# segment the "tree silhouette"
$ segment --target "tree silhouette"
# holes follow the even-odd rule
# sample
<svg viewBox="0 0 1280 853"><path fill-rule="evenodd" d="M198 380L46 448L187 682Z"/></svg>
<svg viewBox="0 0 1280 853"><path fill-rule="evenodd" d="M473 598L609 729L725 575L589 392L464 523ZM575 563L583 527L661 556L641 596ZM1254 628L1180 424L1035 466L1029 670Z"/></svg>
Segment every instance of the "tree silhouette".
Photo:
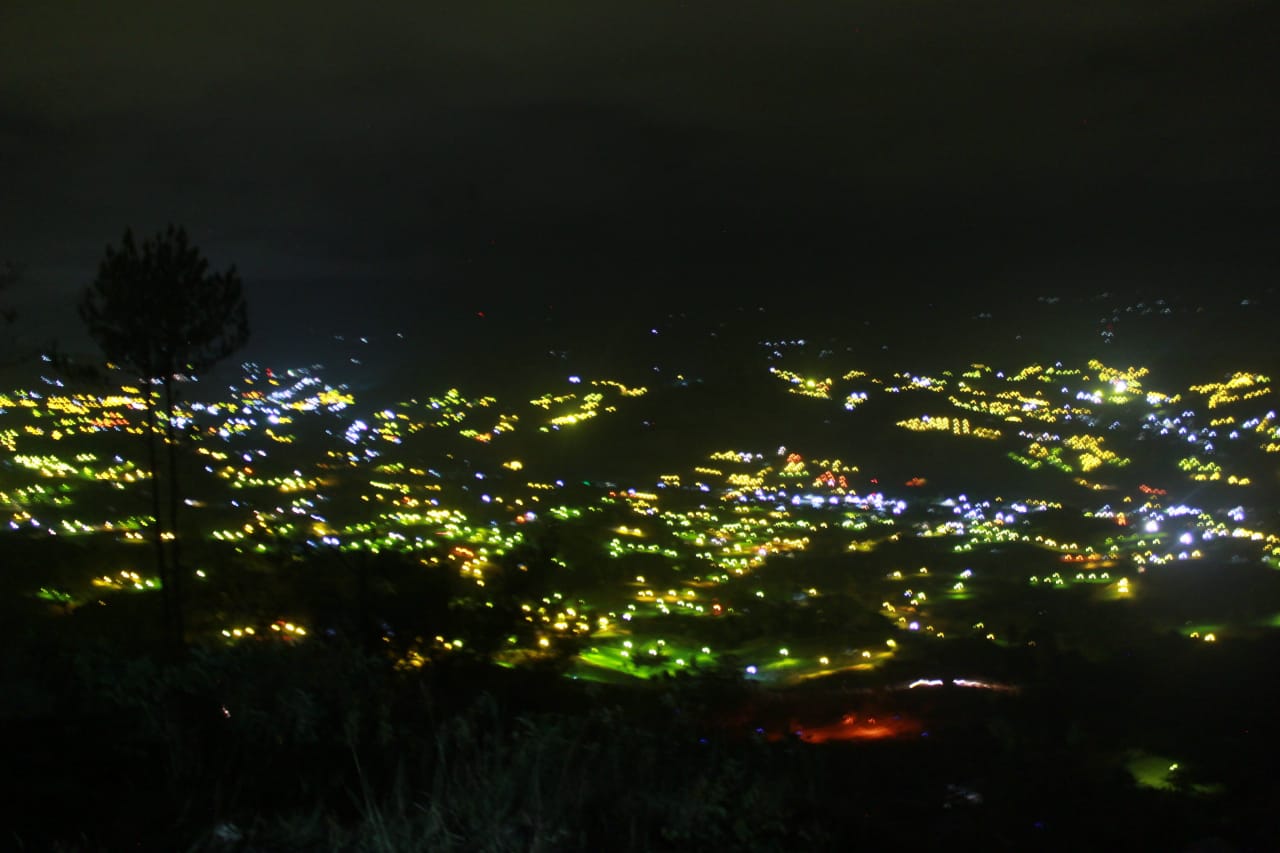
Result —
<svg viewBox="0 0 1280 853"><path fill-rule="evenodd" d="M12 326L17 317L17 311L7 302L3 301L6 295L21 279L21 272L12 262L0 262L0 329L4 329L3 338L4 355L2 363L10 363L18 359L10 349L13 341L9 336L8 327Z"/></svg>
<svg viewBox="0 0 1280 853"><path fill-rule="evenodd" d="M166 634L175 646L183 643L182 578L177 530L179 496L175 424L175 382L179 376L197 375L240 348L249 337L247 310L240 279L234 266L221 273L212 272L199 250L190 244L185 230L171 225L139 246L130 230L126 230L119 249L108 245L94 281L86 288L79 305L80 315L107 361L133 373L141 383L145 408L145 432L151 476L152 530L157 568L160 575ZM162 441L167 449L168 530L162 517L157 444Z"/></svg>
<svg viewBox="0 0 1280 853"><path fill-rule="evenodd" d="M0 293L3 293L16 284L20 277L19 270L10 262L0 262ZM0 323L7 325L12 323L16 318L16 312L11 306L0 304Z"/></svg>

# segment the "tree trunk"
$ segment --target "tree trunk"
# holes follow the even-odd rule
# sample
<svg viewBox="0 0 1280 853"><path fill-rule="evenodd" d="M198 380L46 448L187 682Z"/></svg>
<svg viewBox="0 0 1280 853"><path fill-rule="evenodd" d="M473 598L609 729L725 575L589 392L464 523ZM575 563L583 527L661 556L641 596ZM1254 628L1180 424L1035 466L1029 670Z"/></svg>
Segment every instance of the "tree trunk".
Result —
<svg viewBox="0 0 1280 853"><path fill-rule="evenodd" d="M166 421L165 438L168 450L169 526L171 536L170 549L171 569L170 573L173 583L174 623L175 637L179 648L185 644L185 630L183 585L184 579L180 556L178 525L180 496L175 432L173 423L174 417L174 403L171 373L167 373L164 378Z"/></svg>
<svg viewBox="0 0 1280 853"><path fill-rule="evenodd" d="M160 577L164 642L168 643L172 641L174 634L173 592L171 586L171 577L166 565L163 529L160 512L161 502L155 431L155 407L150 380L143 380L144 390L146 436L151 484L152 533L157 571Z"/></svg>

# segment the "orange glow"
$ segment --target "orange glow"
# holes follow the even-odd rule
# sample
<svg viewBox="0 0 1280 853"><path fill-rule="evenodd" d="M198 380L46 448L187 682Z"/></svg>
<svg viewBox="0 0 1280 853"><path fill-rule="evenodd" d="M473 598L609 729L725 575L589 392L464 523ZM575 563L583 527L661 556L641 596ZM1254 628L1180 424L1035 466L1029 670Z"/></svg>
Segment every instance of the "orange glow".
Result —
<svg viewBox="0 0 1280 853"><path fill-rule="evenodd" d="M900 716L892 717L869 716L861 719L855 714L846 714L839 722L817 726L806 726L795 724L789 727L789 732L805 743L819 744L834 741L878 740L916 735L922 730L921 722ZM770 740L781 740L785 735L775 735Z"/></svg>

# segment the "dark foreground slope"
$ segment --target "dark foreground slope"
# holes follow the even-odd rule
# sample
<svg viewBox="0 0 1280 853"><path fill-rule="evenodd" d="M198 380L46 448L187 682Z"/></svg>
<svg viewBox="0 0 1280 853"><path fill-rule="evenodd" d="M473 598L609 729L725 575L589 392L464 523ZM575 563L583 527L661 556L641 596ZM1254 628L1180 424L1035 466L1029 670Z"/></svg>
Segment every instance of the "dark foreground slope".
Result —
<svg viewBox="0 0 1280 853"><path fill-rule="evenodd" d="M1238 672L1214 672L1189 655L1170 661L1167 649L1135 649L1132 662L1096 665L1067 654L1043 654L1027 665L1043 674L1018 694L855 692L832 683L776 693L716 672L615 689L565 680L552 662L524 670L499 669L456 658L419 670L399 671L384 657L337 638L289 647L271 643L192 649L175 661L101 642L53 640L36 626L7 640L0 739L12 787L5 801L7 846L29 850L487 850L880 849L901 845L1009 850L1056 849L1266 849L1274 839L1276 784L1268 766L1240 757L1266 753L1276 733L1264 689ZM804 736L803 724L839 720L839 714L881 715L897 736L816 743ZM1141 788L1128 770L1137 744L1153 755L1173 749L1187 765L1161 789ZM1132 678L1143 678L1150 700L1126 706L1117 701ZM1229 744L1232 761L1196 745L1198 730L1215 751ZM1159 653L1179 671L1149 668ZM1247 657L1275 655L1274 642Z"/></svg>

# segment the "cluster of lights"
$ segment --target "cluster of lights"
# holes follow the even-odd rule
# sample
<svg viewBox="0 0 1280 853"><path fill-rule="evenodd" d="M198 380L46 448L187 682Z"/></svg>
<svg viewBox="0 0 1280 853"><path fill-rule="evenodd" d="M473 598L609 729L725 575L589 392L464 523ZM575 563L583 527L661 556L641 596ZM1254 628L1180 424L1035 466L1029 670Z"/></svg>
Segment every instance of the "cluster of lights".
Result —
<svg viewBox="0 0 1280 853"><path fill-rule="evenodd" d="M523 602L528 638L511 638L511 656L550 650L569 638L611 640L582 655L585 662L643 674L710 663L716 656L694 639L706 619L750 618L751 606L786 606L788 595L764 591L760 569L834 536L848 554L862 554L914 537L936 539L959 555L1019 542L1069 564L1065 571L1039 572L1030 581L1039 586L1098 584L1120 599L1134 597L1129 578L1113 579L1116 564L1143 572L1173 561L1201 559L1218 539L1251 543L1280 559L1280 538L1244 524L1244 510L1229 517L1159 505L1163 490L1146 487L1090 514L1113 520L1120 533L1106 542L1066 542L1034 531L1031 515L1060 505L1046 500L986 501L920 495L930 514L905 522L909 502L883 494L871 476L838 459L813 459L791 450L726 449L653 481L653 491L589 484L585 503L563 482L520 482L540 465L468 443L477 456L431 467L414 455L414 436L434 428L487 444L530 423L549 431L587 422L648 391L613 380L570 378L571 390L530 399L530 410L501 411L496 399L449 390L440 396L360 413L351 391L326 385L313 370L276 375L253 368L227 400L185 403L175 414L212 479L234 497L190 504L193 528L207 518L201 534L229 551L265 553L287 536L321 550L405 553L473 582L483 606L499 564L544 516L598 533L599 557L671 568L663 579L594 592L591 604L564 591ZM1033 364L1008 375L984 364L935 377L899 371L881 380L856 369L835 379L811 377L774 365L771 371L789 392L857 409L877 393L928 395L931 411L953 410L897 423L905 429L1001 442L1015 460L1033 469L1118 477L1129 462L1103 436L1136 407L1141 427L1156 438L1197 446L1177 467L1194 481L1249 487L1249 478L1226 474L1212 455L1237 438L1280 450L1275 413L1254 417L1246 409L1270 391L1265 376L1238 373L1226 382L1192 387L1216 414L1206 427L1191 409L1174 410L1182 396L1149 389L1146 368L1112 368L1095 361L1082 370ZM12 509L10 529L57 535L111 535L145 543L147 519L76 519L72 497L90 488L126 489L141 494L149 475L135 461L102 453L58 453L72 437L141 433L144 392L129 387L107 396L19 393L0 398L7 417L0 440L11 452L6 470L23 482L0 493ZM994 635L956 604L985 594L970 568L955 574L918 568L889 573L882 613L907 646L907 636ZM753 648L749 675L782 679L876 665L899 651L892 636L879 648L840 652L799 643ZM322 424L335 447L319 460L296 459L298 438L309 424ZM127 569L94 582L105 589L153 590L158 582ZM409 667L463 647L461 639L440 639L406 656ZM301 638L308 632L292 622L271 624L270 633ZM791 601L810 601L830 591L811 586L792 593ZM229 640L256 636L252 625L223 629ZM1116 486L1077 478L1091 492Z"/></svg>

